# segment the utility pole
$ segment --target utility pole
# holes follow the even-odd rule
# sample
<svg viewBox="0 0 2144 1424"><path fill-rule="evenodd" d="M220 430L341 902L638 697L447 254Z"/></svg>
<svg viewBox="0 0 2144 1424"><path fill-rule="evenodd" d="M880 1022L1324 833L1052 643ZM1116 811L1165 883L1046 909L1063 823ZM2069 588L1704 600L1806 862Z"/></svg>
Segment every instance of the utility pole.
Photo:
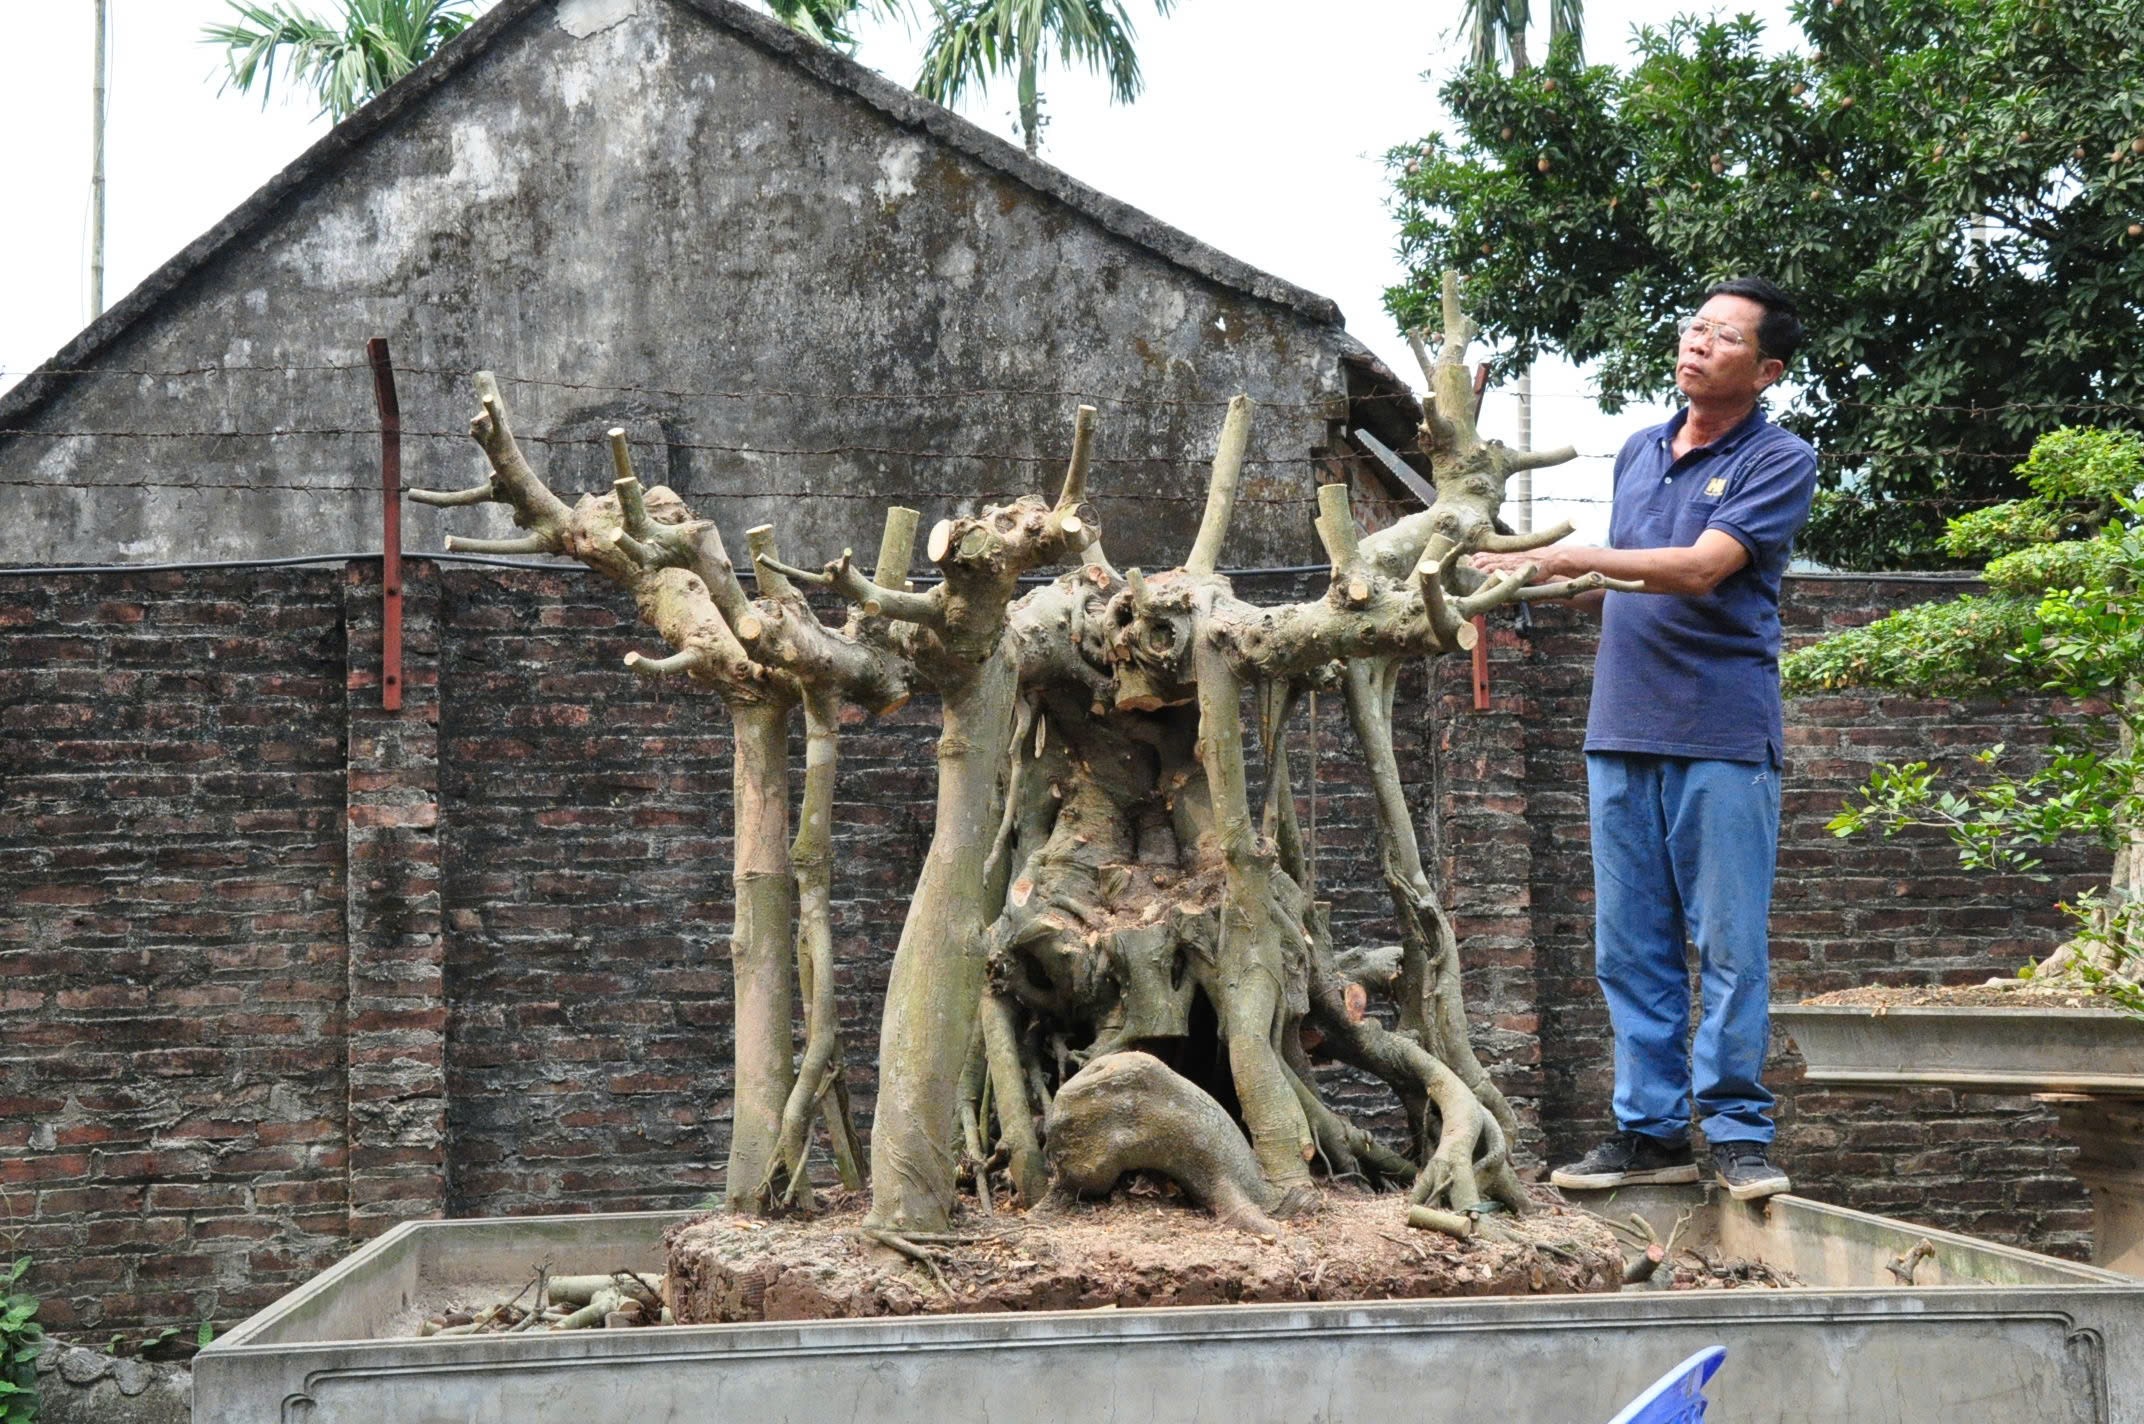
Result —
<svg viewBox="0 0 2144 1424"><path fill-rule="evenodd" d="M95 69L93 91L93 125L90 299L90 318L92 322L103 313L105 197L105 135L107 100L107 62L108 0L95 0Z"/></svg>
<svg viewBox="0 0 2144 1424"><path fill-rule="evenodd" d="M1517 401L1517 449L1524 452L1533 450L1533 369L1530 364L1518 377L1515 390ZM1533 530L1533 475L1530 468L1517 471L1513 481L1514 525L1516 532L1527 533Z"/></svg>

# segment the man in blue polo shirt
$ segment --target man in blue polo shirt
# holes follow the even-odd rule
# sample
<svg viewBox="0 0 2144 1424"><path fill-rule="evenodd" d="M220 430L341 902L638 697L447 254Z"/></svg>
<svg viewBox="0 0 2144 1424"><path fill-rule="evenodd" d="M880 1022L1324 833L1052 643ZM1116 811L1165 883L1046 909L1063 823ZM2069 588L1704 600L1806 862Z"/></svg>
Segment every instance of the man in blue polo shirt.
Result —
<svg viewBox="0 0 2144 1424"><path fill-rule="evenodd" d="M1739 1200L1786 1190L1790 1181L1769 1159L1771 1095L1760 1082L1769 1041L1767 924L1776 857L1782 754L1778 595L1794 537L1810 513L1816 458L1805 441L1768 422L1758 403L1800 344L1803 332L1793 301L1770 281L1749 276L1715 286L1681 328L1675 382L1689 404L1666 423L1633 435L1615 461L1609 548L1557 546L1525 555L1475 555L1479 570L1535 566L1543 579L1594 573L1644 582L1645 593L1607 592L1585 745L1596 892L1596 969L1614 1029L1616 1134L1550 1180L1570 1189L1699 1179L1690 1144L1693 1099L1719 1181ZM1690 1050L1685 936L1698 947L1704 1012Z"/></svg>

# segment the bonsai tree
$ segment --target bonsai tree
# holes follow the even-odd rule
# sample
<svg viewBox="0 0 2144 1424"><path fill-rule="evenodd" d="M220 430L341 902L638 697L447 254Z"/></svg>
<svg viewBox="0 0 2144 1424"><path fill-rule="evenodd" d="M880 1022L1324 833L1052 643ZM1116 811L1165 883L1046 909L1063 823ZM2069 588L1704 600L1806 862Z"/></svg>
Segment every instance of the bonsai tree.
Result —
<svg viewBox="0 0 2144 1424"><path fill-rule="evenodd" d="M1148 573L1111 564L1086 497L1095 412L1079 409L1061 491L938 521L925 547L938 579L919 589L907 579L918 515L895 508L869 576L846 553L814 570L782 561L771 527L747 532L748 573L740 576L719 533L667 488L643 489L617 431L613 488L569 503L545 485L518 446L495 383L480 376L473 432L492 473L474 490L412 495L430 505L504 504L527 534L511 541L449 539L452 549L574 557L626 589L669 652L625 659L642 676L689 679L723 699L735 725L736 1100L726 1197L740 1211L805 1204L812 1124L823 1122L844 1180L860 1182L862 1154L848 1119L833 995L830 830L843 707L883 714L925 687L941 704L935 827L893 961L881 1032L868 1226L893 1238L945 1229L964 1157L983 1192L1001 1148L1017 1198L1105 1189L1127 1170L1162 1171L1223 1217L1262 1228L1308 1199L1314 1168L1407 1189L1415 1204L1455 1211L1529 1205L1510 1158L1517 1122L1469 1045L1456 936L1423 867L1393 748L1393 696L1399 660L1468 650L1477 612L1604 586L1599 577L1531 587L1529 569L1484 579L1462 561L1469 551L1538 548L1569 529L1511 536L1495 520L1510 473L1571 458L1569 450L1522 455L1479 437L1456 280L1448 279L1423 442L1438 496L1428 509L1360 538L1342 486L1320 490L1316 526L1333 563L1324 597L1270 608L1241 600L1219 570L1253 413L1247 397L1229 405L1197 540L1180 568ZM1297 825L1282 732L1310 688L1340 688L1373 779L1384 875L1401 931L1396 949L1336 946ZM1408 1109L1410 1140L1388 1145L1342 1117L1316 1091L1314 1056L1350 1064L1386 1082ZM802 795L792 839L786 728L799 710L807 733ZM823 621L803 590L847 607L838 627ZM1263 792L1252 787L1251 726L1264 746ZM1023 595L1020 577L1055 565L1069 571ZM1394 1000L1392 1027L1366 1011L1372 993ZM802 1045L790 1036L797 994L805 1001Z"/></svg>
<svg viewBox="0 0 2144 1424"><path fill-rule="evenodd" d="M1937 827L1951 835L1968 867L2033 870L2038 847L2082 836L2114 851L2111 881L2072 907L2078 933L2016 981L2094 986L2132 1010L2144 1012L2134 966L2144 939L2144 768L2138 757L2144 718L2144 442L2133 432L2063 428L2042 436L2020 468L2031 497L1975 510L1948 522L1945 547L1955 557L1984 559L1988 592L1907 609L1796 651L1782 661L1783 681L1792 693L1858 686L1945 696L2044 690L2084 701L2098 712L2062 725L2056 751L2043 767L2021 774L2002 771L1999 745L1977 755L1990 777L1965 791L1946 789L1927 763L1882 766L1829 827L1841 837L1875 826L1888 835L1910 826Z"/></svg>

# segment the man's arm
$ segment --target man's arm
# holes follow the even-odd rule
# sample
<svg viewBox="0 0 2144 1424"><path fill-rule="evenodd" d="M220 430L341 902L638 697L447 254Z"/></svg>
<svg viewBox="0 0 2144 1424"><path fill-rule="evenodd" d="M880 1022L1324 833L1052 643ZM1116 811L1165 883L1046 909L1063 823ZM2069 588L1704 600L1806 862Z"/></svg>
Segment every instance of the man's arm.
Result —
<svg viewBox="0 0 2144 1424"><path fill-rule="evenodd" d="M1750 562L1749 550L1734 536L1718 529L1706 529L1691 546L1631 550L1562 544L1524 553L1478 553L1468 559L1473 568L1486 572L1518 569L1532 563L1540 580L1559 580L1596 572L1611 578L1642 581L1647 593L1704 595Z"/></svg>

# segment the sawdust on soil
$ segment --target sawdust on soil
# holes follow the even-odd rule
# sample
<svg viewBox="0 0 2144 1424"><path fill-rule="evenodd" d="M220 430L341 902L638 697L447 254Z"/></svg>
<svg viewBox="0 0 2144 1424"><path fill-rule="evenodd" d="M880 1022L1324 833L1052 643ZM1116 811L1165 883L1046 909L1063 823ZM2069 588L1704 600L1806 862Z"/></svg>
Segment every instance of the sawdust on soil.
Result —
<svg viewBox="0 0 2144 1424"><path fill-rule="evenodd" d="M922 1263L862 1233L865 1200L837 1198L810 1220L713 1215L673 1228L667 1239L669 1300L681 1323L863 1318L880 1316L1264 1302L1344 1301L1615 1291L1621 1284L1623 1253L1605 1224L1542 1193L1539 1210L1524 1217L1496 1215L1490 1228L1467 1241L1406 1226L1406 1198L1328 1187L1317 1209L1288 1221L1272 1240L1224 1225L1163 1189L1140 1183L1099 1201L1033 1214L980 1215L968 1200L945 1238L909 1238L930 1260Z"/></svg>
<svg viewBox="0 0 2144 1424"><path fill-rule="evenodd" d="M2074 987L2039 986L2025 980L2006 980L1989 983L1946 986L1867 986L1830 992L1803 1000L1808 1006L1841 1006L1883 1008L1920 1007L1996 1007L2032 1010L2111 1008L2106 999Z"/></svg>

